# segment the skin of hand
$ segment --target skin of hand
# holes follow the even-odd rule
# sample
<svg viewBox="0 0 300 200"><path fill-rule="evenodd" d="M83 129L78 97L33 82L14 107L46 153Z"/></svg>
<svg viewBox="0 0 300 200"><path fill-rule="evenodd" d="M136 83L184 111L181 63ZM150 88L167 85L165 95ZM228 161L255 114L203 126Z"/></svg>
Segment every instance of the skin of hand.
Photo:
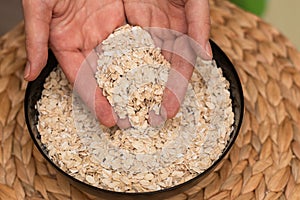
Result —
<svg viewBox="0 0 300 200"><path fill-rule="evenodd" d="M39 74L46 64L48 55L48 47L50 47L71 84L74 84L79 70L86 56L115 29L125 23L125 19L124 8L122 0L22 0L25 23L27 62L24 73L24 78L29 81L34 80ZM82 86L80 96L87 101L95 102L93 110L101 124L110 127L116 124L117 117L106 98L102 94L102 90L95 87L91 88L93 95L91 101L90 97L84 97L85 86Z"/></svg>
<svg viewBox="0 0 300 200"><path fill-rule="evenodd" d="M25 23L26 39L26 46L28 61L24 73L24 78L29 81L34 80L39 74L45 65L47 60L48 46L52 49L65 74L71 83L74 84L80 67L86 56L104 39L116 28L125 23L125 13L127 19L130 24L145 27L159 27L171 29L182 33L187 34L200 44L200 55L205 59L211 59L211 50L208 42L210 25L209 14L209 6L207 0L138 0L95 0L23 0L23 6ZM171 87L165 89L161 112L161 116L156 116L152 117L153 121L159 120L174 117L178 111L182 100L185 94L187 83L193 71L193 67L178 56L174 55L169 52L163 52L166 58L170 60L175 73L172 77L181 78L181 81L169 78L168 82ZM96 87L94 94L95 112L100 122L104 125L109 127L115 125L118 121L116 115L109 104L106 98L102 97L102 91ZM177 82L182 82L181 86L176 87ZM83 92L87 84L82 87Z"/></svg>
<svg viewBox="0 0 300 200"><path fill-rule="evenodd" d="M209 4L208 0L124 0L124 5L126 18L129 24L136 25L143 27L157 27L170 29L189 36L197 45L190 44L194 50L195 54L200 56L204 60L212 60L212 52L209 41L210 31L210 21ZM180 36L173 38L169 38L175 34L158 33L158 37L161 43L163 43L158 46L162 47L164 57L171 62L172 69L171 69L164 93L160 113L160 115L155 115L153 111L150 111L149 116L149 121L152 126L159 126L167 119L173 118L177 113L184 98L189 80L190 79L194 69L191 63L187 61L180 56L169 51L164 51L163 49L173 49L173 52L183 47L187 43L185 39L182 40Z"/></svg>

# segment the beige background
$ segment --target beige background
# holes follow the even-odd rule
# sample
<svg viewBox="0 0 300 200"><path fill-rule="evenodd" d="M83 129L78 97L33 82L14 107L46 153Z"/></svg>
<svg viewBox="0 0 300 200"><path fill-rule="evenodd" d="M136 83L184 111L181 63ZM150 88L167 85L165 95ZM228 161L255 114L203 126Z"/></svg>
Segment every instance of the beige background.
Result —
<svg viewBox="0 0 300 200"><path fill-rule="evenodd" d="M293 44L300 50L300 0L268 0L268 6L263 18L274 26L290 39ZM21 0L0 0L0 35L1 35L8 31L22 19L23 15L22 13Z"/></svg>
<svg viewBox="0 0 300 200"><path fill-rule="evenodd" d="M268 6L264 16L263 17L266 21L270 23L278 29L285 35L289 38L292 43L300 50L300 1L298 0L268 0Z"/></svg>

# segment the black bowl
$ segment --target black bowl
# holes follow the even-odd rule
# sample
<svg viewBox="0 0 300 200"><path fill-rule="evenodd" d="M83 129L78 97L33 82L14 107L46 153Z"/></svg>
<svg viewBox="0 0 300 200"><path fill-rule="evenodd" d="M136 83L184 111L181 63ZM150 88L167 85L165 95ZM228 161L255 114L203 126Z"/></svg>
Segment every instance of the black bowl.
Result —
<svg viewBox="0 0 300 200"><path fill-rule="evenodd" d="M49 50L48 60L47 64L37 79L28 83L25 96L25 100L24 102L26 123L30 134L36 146L45 159L60 173L64 175L71 183L79 189L100 197L110 199L160 199L172 196L184 191L185 190L200 182L205 177L213 171L229 152L237 137L241 126L244 110L244 103L242 87L237 73L233 65L223 51L212 41L210 41L213 53L213 57L217 64L222 70L223 74L230 83L230 93L233 105L233 109L235 120L233 125L234 129L231 133L230 138L223 152L217 160L207 169L202 173L190 180L170 188L152 192L131 193L117 192L101 189L90 185L80 181L71 176L58 167L48 156L45 146L41 142L39 133L36 126L38 122L38 113L35 107L36 103L41 97L44 82L46 78L58 63L52 52Z"/></svg>

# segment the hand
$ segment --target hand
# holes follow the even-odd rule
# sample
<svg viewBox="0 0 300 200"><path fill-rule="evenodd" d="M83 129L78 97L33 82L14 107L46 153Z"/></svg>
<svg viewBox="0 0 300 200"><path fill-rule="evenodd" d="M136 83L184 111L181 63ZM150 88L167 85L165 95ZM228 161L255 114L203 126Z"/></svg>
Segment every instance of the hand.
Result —
<svg viewBox="0 0 300 200"><path fill-rule="evenodd" d="M78 74L80 67L86 56L112 32L116 28L125 23L124 9L122 0L23 0L23 6L25 23L26 41L26 46L28 61L24 73L24 78L29 81L34 80L39 74L47 62L48 52L48 44L54 53L69 81L74 84ZM79 94L87 104L90 104L101 124L109 127L115 125L117 120L116 116L114 112L106 98L102 96L102 91L98 88L96 84L86 85L86 89L80 82L79 87ZM85 91L88 87L91 91L89 96Z"/></svg>
<svg viewBox="0 0 300 200"><path fill-rule="evenodd" d="M193 72L193 61L189 62L177 54L186 54L183 57L191 56L191 52L189 56L184 51L191 45L196 55L200 55L203 59L208 60L212 59L212 51L209 42L210 24L209 5L208 0L123 0L127 20L130 24L145 27L157 27L170 29L181 33L186 34L194 40L194 44L186 44L191 40L184 36L171 31L170 34L163 30L153 34L157 43L163 50L163 54L171 63L172 67L164 93L159 117L153 113L155 112L150 112L150 124L157 126L163 123L166 119L173 118L177 113L184 98L189 80Z"/></svg>

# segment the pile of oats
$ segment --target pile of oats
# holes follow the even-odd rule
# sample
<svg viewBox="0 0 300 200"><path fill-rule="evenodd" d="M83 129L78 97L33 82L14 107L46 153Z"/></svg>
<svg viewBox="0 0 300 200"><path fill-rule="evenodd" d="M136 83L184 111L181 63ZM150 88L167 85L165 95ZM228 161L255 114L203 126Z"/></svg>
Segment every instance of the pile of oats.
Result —
<svg viewBox="0 0 300 200"><path fill-rule="evenodd" d="M167 120L163 126L155 128L148 124L148 112L153 109L158 115L165 83L167 79L170 65L161 54L161 50L155 46L150 34L141 28L126 25L118 29L105 40L102 44L103 53L99 54L98 68L95 76L100 87L120 118L128 117L132 127L122 130L117 127L109 128L101 126L76 95L72 93L72 89L59 67L54 70L46 80L41 98L37 104L39 115L38 129L41 135L41 140L48 150L50 158L63 170L72 176L93 186L109 190L123 192L146 192L159 190L171 187L189 180L205 170L220 156L228 141L234 120L228 82L223 76L221 69L217 67L215 61L203 61L198 57L194 72L189 84L186 96L178 113L173 119Z"/></svg>

